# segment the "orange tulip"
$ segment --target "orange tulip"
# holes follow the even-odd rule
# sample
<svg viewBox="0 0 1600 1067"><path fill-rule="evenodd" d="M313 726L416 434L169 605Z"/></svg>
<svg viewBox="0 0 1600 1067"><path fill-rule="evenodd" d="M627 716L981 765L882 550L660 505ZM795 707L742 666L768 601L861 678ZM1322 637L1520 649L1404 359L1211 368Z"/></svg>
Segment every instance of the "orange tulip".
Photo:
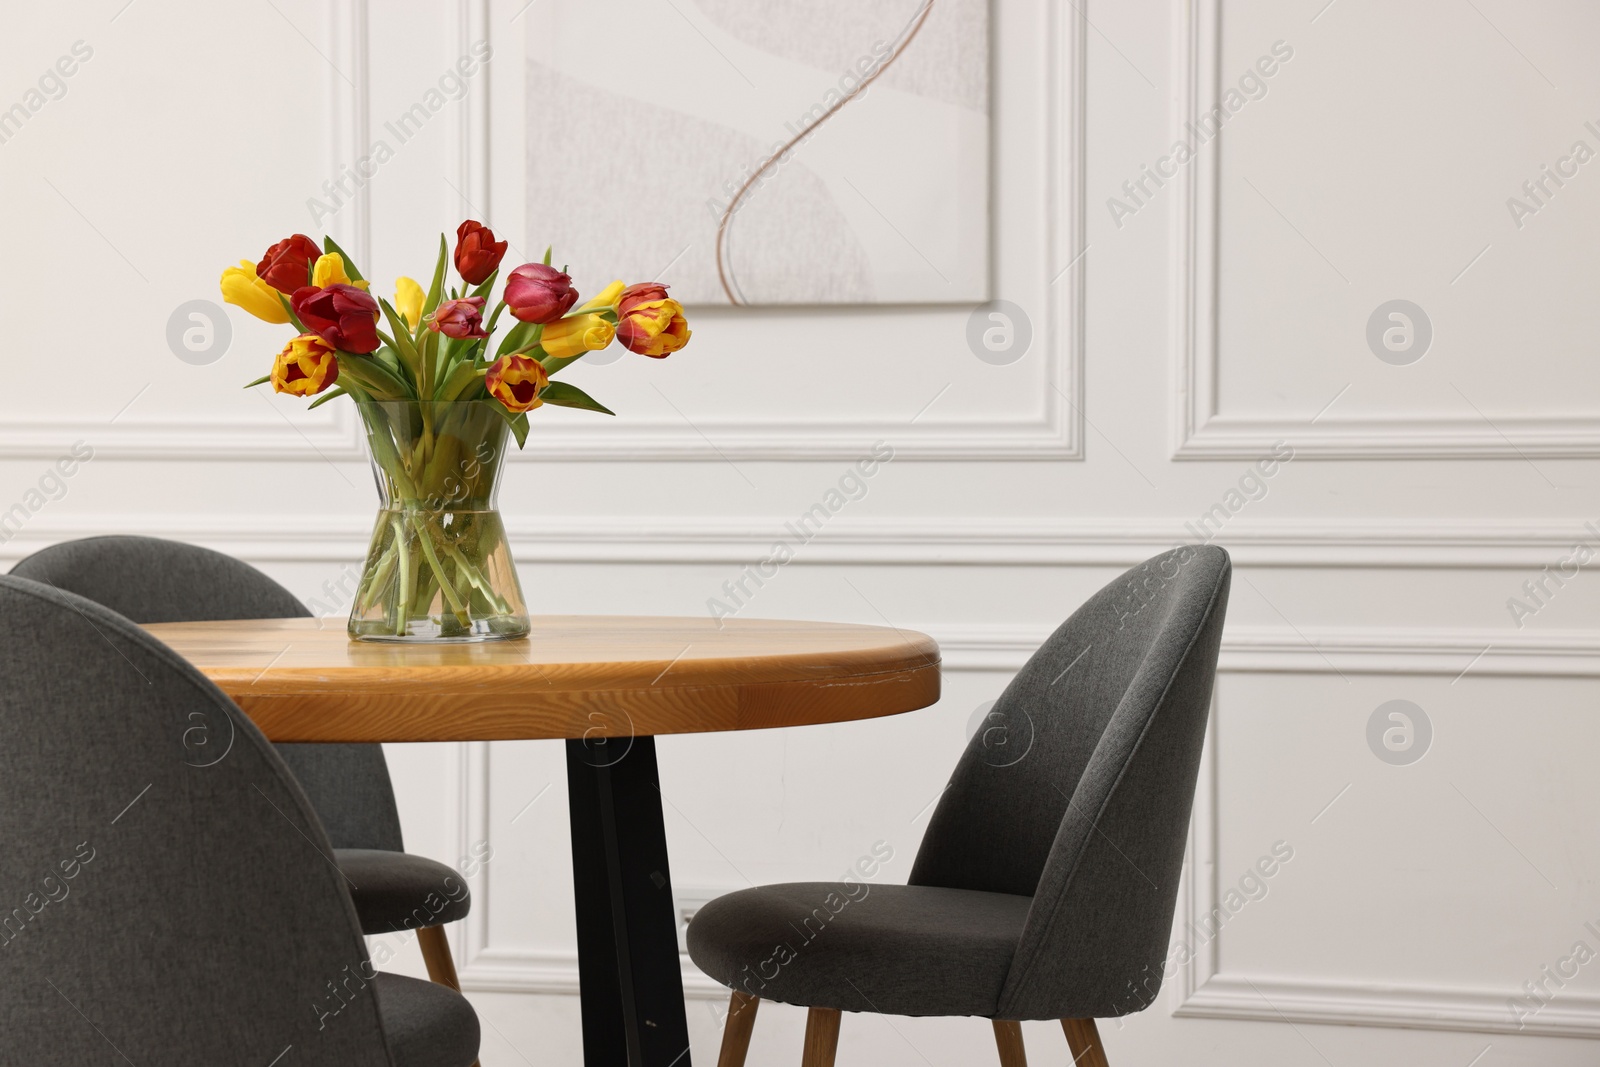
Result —
<svg viewBox="0 0 1600 1067"><path fill-rule="evenodd" d="M543 404L540 395L549 384L548 374L538 361L528 356L512 354L501 357L488 368L485 378L485 388L512 413L526 412Z"/></svg>
<svg viewBox="0 0 1600 1067"><path fill-rule="evenodd" d="M334 384L338 377L338 364L334 349L316 334L303 334L294 338L276 357L270 378L271 384L276 392L300 396L311 396L322 392Z"/></svg>
<svg viewBox="0 0 1600 1067"><path fill-rule="evenodd" d="M681 305L666 295L667 287L656 283L640 283L624 289L617 304L618 320L616 338L625 348L653 358L663 358L685 346L691 335Z"/></svg>

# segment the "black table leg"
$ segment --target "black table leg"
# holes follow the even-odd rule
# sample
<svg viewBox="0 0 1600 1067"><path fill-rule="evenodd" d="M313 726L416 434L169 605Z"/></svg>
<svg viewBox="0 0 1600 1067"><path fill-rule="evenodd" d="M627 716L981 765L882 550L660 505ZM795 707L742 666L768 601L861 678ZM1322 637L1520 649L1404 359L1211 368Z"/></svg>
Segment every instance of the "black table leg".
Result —
<svg viewBox="0 0 1600 1067"><path fill-rule="evenodd" d="M676 932L677 916L672 894L653 737L567 740L567 766L585 1059L586 1067L689 1067L688 1037Z"/></svg>

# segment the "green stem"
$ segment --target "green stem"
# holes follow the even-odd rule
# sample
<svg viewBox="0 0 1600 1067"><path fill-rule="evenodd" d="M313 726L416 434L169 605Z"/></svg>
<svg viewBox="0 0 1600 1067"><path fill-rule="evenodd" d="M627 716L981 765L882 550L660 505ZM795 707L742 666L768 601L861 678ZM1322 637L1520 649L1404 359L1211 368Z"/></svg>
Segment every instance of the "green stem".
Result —
<svg viewBox="0 0 1600 1067"><path fill-rule="evenodd" d="M357 593L357 611L362 614L374 603L379 601L388 582L398 557L396 543L391 542L385 546L377 563L369 568Z"/></svg>
<svg viewBox="0 0 1600 1067"><path fill-rule="evenodd" d="M455 562L469 584L483 594L490 603L496 613L504 614L510 611L509 607L493 588L474 564L470 562L454 544L446 544L445 548Z"/></svg>
<svg viewBox="0 0 1600 1067"><path fill-rule="evenodd" d="M399 551L392 545L385 553L374 574L375 587L380 590L387 586L399 561Z"/></svg>
<svg viewBox="0 0 1600 1067"><path fill-rule="evenodd" d="M433 545L432 524L423 518L414 517L412 521L416 525L421 549L442 593L459 621L463 627L470 627L469 616L465 605L451 582L445 576Z"/></svg>
<svg viewBox="0 0 1600 1067"><path fill-rule="evenodd" d="M392 517L391 522L399 555L402 574L399 595L396 599L396 618L394 626L396 636L405 636L410 606L415 593L416 579L416 566L408 547L405 531L398 517Z"/></svg>

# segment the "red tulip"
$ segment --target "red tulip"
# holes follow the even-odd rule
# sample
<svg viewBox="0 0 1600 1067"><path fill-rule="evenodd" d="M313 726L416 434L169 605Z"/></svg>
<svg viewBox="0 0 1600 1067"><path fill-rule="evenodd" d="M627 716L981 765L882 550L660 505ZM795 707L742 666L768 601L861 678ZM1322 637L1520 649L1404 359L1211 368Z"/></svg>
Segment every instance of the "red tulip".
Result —
<svg viewBox="0 0 1600 1067"><path fill-rule="evenodd" d="M514 317L523 322L546 324L559 320L576 302L579 293L572 287L570 275L543 264L524 264L513 271L506 285L504 299Z"/></svg>
<svg viewBox="0 0 1600 1067"><path fill-rule="evenodd" d="M297 233L272 245L256 267L257 276L282 293L291 294L308 284L310 266L323 253L308 236Z"/></svg>
<svg viewBox="0 0 1600 1067"><path fill-rule="evenodd" d="M454 255L454 263L458 272L468 285L478 285L487 279L499 265L508 245L505 241L496 242L493 231L474 220L467 220L458 227L458 241Z"/></svg>
<svg viewBox="0 0 1600 1067"><path fill-rule="evenodd" d="M305 327L339 350L360 354L371 353L379 347L376 325L380 312L379 305L373 297L354 286L336 283L320 289L308 285L296 290L291 298L291 305Z"/></svg>
<svg viewBox="0 0 1600 1067"><path fill-rule="evenodd" d="M668 298L668 286L654 282L632 284L625 288L618 298L617 307L618 315L625 315L640 303L646 301L664 300Z"/></svg>
<svg viewBox="0 0 1600 1067"><path fill-rule="evenodd" d="M447 301L441 304L428 321L430 329L455 339L478 338L487 338L482 318L482 312L486 302L485 297L469 297Z"/></svg>

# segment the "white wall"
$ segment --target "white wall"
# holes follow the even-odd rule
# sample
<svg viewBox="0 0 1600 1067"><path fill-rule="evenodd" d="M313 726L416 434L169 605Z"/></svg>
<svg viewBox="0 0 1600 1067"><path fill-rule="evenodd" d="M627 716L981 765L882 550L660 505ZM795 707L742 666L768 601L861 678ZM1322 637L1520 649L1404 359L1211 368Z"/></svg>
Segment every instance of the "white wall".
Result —
<svg viewBox="0 0 1600 1067"><path fill-rule="evenodd" d="M1587 966L1519 1031L1506 1002L1600 928L1596 583L1582 573L1517 626L1506 600L1593 534L1600 384L1593 371L1595 163L1515 221L1506 200L1592 133L1600 13L1581 3L1181 0L1093 3L995 0L995 293L1023 307L1035 330L1027 356L1006 367L979 362L965 346L968 309L694 310L695 342L664 363L628 358L581 375L622 417L545 411L502 496L535 611L695 614L879 437L898 455L757 598L749 614L878 622L928 630L945 646L946 698L935 708L887 721L660 743L674 879L687 900L759 881L830 877L881 838L897 850L883 877L901 880L970 720L1049 629L1119 569L1174 543L1282 440L1295 454L1221 530L1238 566L1177 938L1280 840L1295 853L1144 1014L1104 1027L1115 1064L1589 1064L1600 1028L1600 965ZM0 307L8 328L0 406L0 510L28 497L51 461L83 439L96 453L0 550L9 562L54 541L108 530L185 537L253 560L308 598L361 558L373 499L349 414L241 392L281 343L276 331L235 313L231 347L208 366L180 363L166 344L167 317L188 299L215 299L219 269L312 222L305 203L480 38L494 61L327 224L380 281L424 269L434 231L485 218L531 256L542 220L523 217L522 0L276 0L271 4L96 0L14 13L0 47L0 107L8 106L79 39L94 53L0 150ZM390 747L411 848L450 862L486 838L495 850L456 945L470 993L486 1019L485 1063L576 1062L579 1043L562 753L555 742ZM848 1018L841 1062L954 1065L994 1055L982 1022ZM1106 201L1171 150L1185 123L1282 41L1293 53L1193 160L1114 214ZM1400 298L1426 309L1434 339L1419 363L1382 363L1364 337L1374 308ZM1423 707L1434 733L1424 760L1391 766L1368 749L1368 719L1393 698ZM796 1062L802 1013L764 1008L752 1063ZM699 1062L713 1061L721 994L691 973L689 1016ZM1063 1059L1058 1029L1029 1026L1037 1062Z"/></svg>

